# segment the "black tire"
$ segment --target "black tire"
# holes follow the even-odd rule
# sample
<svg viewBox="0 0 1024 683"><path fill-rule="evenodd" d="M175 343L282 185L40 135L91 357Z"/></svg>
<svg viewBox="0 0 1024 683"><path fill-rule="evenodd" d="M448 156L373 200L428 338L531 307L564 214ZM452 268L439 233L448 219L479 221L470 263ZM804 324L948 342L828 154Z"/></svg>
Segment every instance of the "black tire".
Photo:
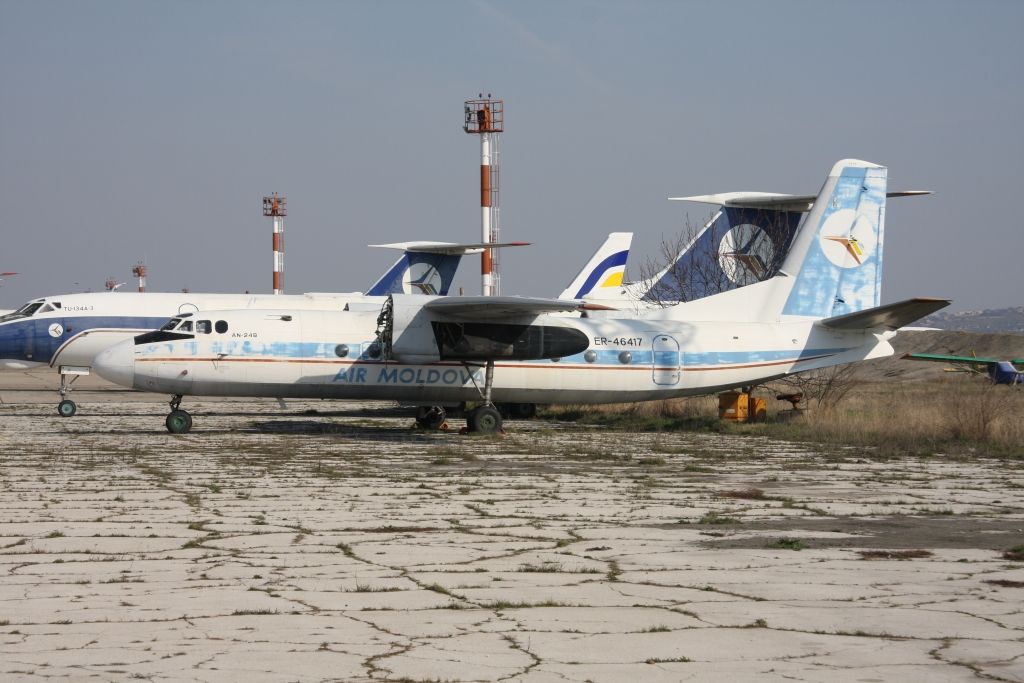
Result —
<svg viewBox="0 0 1024 683"><path fill-rule="evenodd" d="M513 419L519 419L526 420L534 418L537 412L536 404L532 403L513 403L508 405L507 409L509 417Z"/></svg>
<svg viewBox="0 0 1024 683"><path fill-rule="evenodd" d="M416 417L416 422L420 428L430 430L436 430L441 428L445 421L446 417L445 409L440 406L421 406L417 408Z"/></svg>
<svg viewBox="0 0 1024 683"><path fill-rule="evenodd" d="M502 418L498 410L492 406L485 405L478 407L471 411L467 417L468 428L470 432L482 434L491 434L499 432L502 427Z"/></svg>
<svg viewBox="0 0 1024 683"><path fill-rule="evenodd" d="M189 432L193 423L191 415L187 412L183 410L174 410L166 418L165 423L167 430L173 434L184 434Z"/></svg>
<svg viewBox="0 0 1024 683"><path fill-rule="evenodd" d="M73 401L65 399L60 401L57 408L58 414L62 417L70 417L76 415L77 407Z"/></svg>

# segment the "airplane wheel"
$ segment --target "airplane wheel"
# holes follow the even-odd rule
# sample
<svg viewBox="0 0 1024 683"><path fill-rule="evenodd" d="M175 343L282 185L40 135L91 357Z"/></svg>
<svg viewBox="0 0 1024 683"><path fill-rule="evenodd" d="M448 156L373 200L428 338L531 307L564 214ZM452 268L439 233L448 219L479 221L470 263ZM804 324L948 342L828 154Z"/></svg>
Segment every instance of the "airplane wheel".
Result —
<svg viewBox="0 0 1024 683"><path fill-rule="evenodd" d="M57 409L58 413L61 417L70 417L76 414L77 408L76 404L70 400L66 399L59 402Z"/></svg>
<svg viewBox="0 0 1024 683"><path fill-rule="evenodd" d="M189 432L193 423L191 415L187 412L183 410L173 410L167 417L165 421L166 428L170 433L177 434L183 434Z"/></svg>
<svg viewBox="0 0 1024 683"><path fill-rule="evenodd" d="M417 408L416 417L417 425L423 429L432 430L437 430L444 424L446 416L444 408L440 406L421 406Z"/></svg>
<svg viewBox="0 0 1024 683"><path fill-rule="evenodd" d="M469 431L474 433L489 434L495 433L501 430L502 426L502 419L498 410L492 406L484 405L476 408L469 414L467 419Z"/></svg>
<svg viewBox="0 0 1024 683"><path fill-rule="evenodd" d="M530 403L512 403L514 404L509 404L507 409L510 417L514 419L531 419L535 417L537 412L536 404Z"/></svg>

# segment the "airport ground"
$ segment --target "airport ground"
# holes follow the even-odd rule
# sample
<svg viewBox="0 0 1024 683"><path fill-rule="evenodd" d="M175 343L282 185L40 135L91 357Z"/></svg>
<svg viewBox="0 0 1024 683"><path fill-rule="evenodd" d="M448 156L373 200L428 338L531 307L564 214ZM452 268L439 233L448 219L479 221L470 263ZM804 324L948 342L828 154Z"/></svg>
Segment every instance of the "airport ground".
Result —
<svg viewBox="0 0 1024 683"><path fill-rule="evenodd" d="M0 680L403 681L911 681L1024 680L1024 473L1011 448L924 452L779 439L771 433L641 432L554 420L508 423L506 436L485 438L415 431L410 414L381 403L294 402L284 410L273 401L187 401L196 421L191 434L173 437L164 430L165 398L121 391L88 377L75 392L80 414L67 420L56 415L52 376L28 373L0 378Z"/></svg>

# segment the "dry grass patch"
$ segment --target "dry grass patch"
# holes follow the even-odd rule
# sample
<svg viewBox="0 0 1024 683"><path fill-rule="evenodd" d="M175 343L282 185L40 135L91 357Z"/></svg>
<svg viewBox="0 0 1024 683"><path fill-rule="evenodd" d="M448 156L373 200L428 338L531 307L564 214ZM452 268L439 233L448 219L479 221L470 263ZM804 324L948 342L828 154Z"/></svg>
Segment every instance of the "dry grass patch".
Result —
<svg viewBox="0 0 1024 683"><path fill-rule="evenodd" d="M921 549L910 549L906 550L873 550L857 551L862 560L906 560L930 557L934 554L930 551Z"/></svg>

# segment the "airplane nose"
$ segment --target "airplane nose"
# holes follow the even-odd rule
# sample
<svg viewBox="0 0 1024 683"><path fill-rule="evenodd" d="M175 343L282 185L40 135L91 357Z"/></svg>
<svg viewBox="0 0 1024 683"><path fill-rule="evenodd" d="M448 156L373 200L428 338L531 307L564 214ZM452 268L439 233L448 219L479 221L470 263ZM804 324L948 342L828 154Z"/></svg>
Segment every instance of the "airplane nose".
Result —
<svg viewBox="0 0 1024 683"><path fill-rule="evenodd" d="M99 376L109 381L128 388L133 388L134 378L134 340L126 340L125 342L119 343L101 352L95 359L93 363L93 368Z"/></svg>

